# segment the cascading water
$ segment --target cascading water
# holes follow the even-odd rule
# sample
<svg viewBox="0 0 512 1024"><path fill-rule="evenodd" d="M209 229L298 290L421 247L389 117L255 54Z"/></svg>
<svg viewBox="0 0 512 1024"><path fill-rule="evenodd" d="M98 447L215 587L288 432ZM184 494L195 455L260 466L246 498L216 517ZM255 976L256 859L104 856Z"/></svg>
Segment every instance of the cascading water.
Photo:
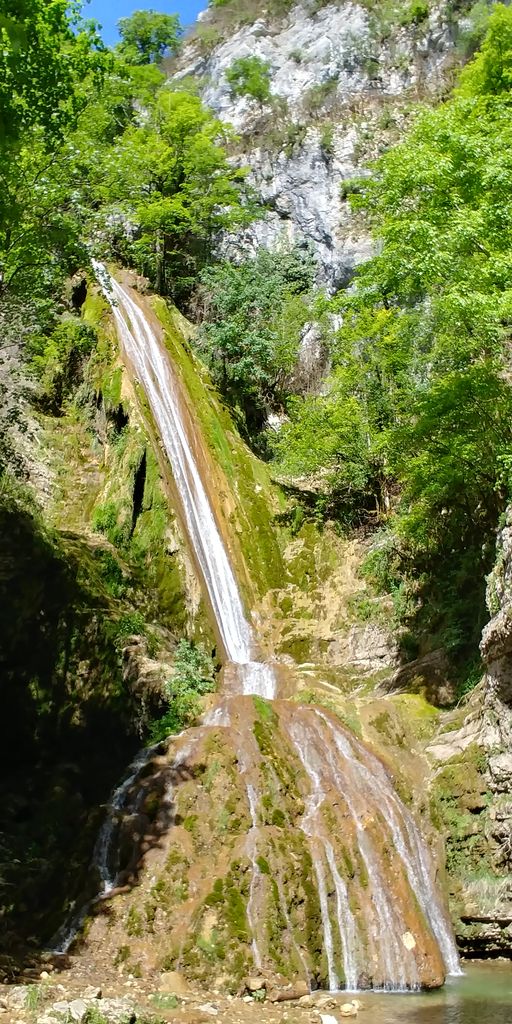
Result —
<svg viewBox="0 0 512 1024"><path fill-rule="evenodd" d="M113 791L106 809L106 816L98 835L94 849L91 868L100 878L100 887L97 896L77 912L71 914L70 918L54 937L51 943L51 951L55 953L66 953L79 931L93 903L105 896L116 887L118 870L112 865L117 859L117 847L115 842L119 816L129 801L131 792L143 770L154 756L160 745L160 743L141 751L133 761L123 782Z"/></svg>
<svg viewBox="0 0 512 1024"><path fill-rule="evenodd" d="M253 661L254 636L245 615L239 591L186 430L176 378L164 348L142 311L126 290L110 275L102 264L93 261L96 273L111 304L124 352L146 394L178 488L189 539L200 567L228 659L239 667L238 676L242 693L260 695L270 700L276 695L276 681L272 666Z"/></svg>
<svg viewBox="0 0 512 1024"><path fill-rule="evenodd" d="M187 534L207 589L234 683L175 755L173 766L185 763L192 752L201 759L201 743L221 730L232 745L249 823L238 855L249 861L250 881L247 891L246 914L254 967L267 967L265 901L271 892L297 968L313 986L320 978L333 991L341 986L354 992L361 983L388 989L416 989L426 976L438 978L443 960L447 973L459 973L458 958L447 915L434 883L434 867L430 853L411 816L394 791L385 767L350 733L322 710L276 700L276 675L272 664L254 661L255 638L246 617L233 572L196 458L179 385L166 350L132 294L96 263L96 274L111 305L125 357L144 388L177 485ZM128 778L113 795L110 810L96 846L95 859L106 895L119 877L113 852L115 823L133 791L140 762L135 762ZM265 729L278 728L286 764L296 765L297 784L293 810L286 802L286 783L272 747L267 747L255 724L255 703L251 695L275 702L266 711ZM315 886L321 944L316 966L304 938L308 927L297 922L308 899L309 886ZM291 901L287 890L302 855L294 845L298 833L310 859L309 879L298 875L302 896ZM272 880L266 856L285 858L291 852L284 872L277 861ZM289 852L281 835L287 820L295 821ZM272 801L282 801L281 808L270 813ZM137 810L137 796L129 808Z"/></svg>
<svg viewBox="0 0 512 1024"><path fill-rule="evenodd" d="M438 944L448 973L460 974L459 961L451 929L434 881L434 867L428 847L420 835L411 816L394 791L383 765L356 739L351 737L319 708L299 709L289 725L290 737L310 780L312 796L301 826L315 843L322 845L334 882L338 904L338 924L345 954L345 976L347 987L353 987L357 975L357 934L343 882L338 877L333 851L319 812L328 788L336 788L342 796L352 820L360 856L375 894L369 908L372 916L370 923L375 943L383 956L387 987L394 989L417 988L419 984L415 959L404 940L409 931L388 889L381 865L382 859L368 823L382 822L391 837L396 855L401 861L410 886ZM326 945L332 944L329 934L330 923L326 920ZM322 863L319 890L325 886Z"/></svg>
<svg viewBox="0 0 512 1024"><path fill-rule="evenodd" d="M258 883L261 877L261 872L257 860L257 837L258 833L257 810L257 796L254 786L249 783L247 787L247 794L252 824L247 837L247 851L250 858L252 871L249 898L247 908L247 914L253 937L252 942L253 957L255 965L260 970L262 966L262 959L257 938L256 912Z"/></svg>

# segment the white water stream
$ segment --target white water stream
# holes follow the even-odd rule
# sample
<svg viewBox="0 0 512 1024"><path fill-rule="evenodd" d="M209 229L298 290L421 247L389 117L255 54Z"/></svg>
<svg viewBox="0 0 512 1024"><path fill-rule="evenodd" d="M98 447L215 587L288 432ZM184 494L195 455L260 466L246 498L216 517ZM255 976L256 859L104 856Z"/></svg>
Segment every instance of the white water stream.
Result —
<svg viewBox="0 0 512 1024"><path fill-rule="evenodd" d="M257 907L258 889L261 878L261 871L257 859L258 822L257 815L257 795L254 787L250 782L247 786L247 794L251 819L251 827L247 836L247 852L251 862L251 879L248 904L247 905L247 916L252 934L252 948L254 963L258 969L262 969L262 958L259 947L257 935Z"/></svg>
<svg viewBox="0 0 512 1024"><path fill-rule="evenodd" d="M390 835L395 854L402 863L411 888L439 946L447 973L454 975L461 973L457 951L447 916L434 881L434 867L430 853L411 816L394 791L385 768L365 747L339 727L319 708L307 708L298 713L289 727L290 737L310 781L310 795L301 827L310 838L310 847L319 851L315 865L331 989L335 986L331 914L326 907L326 882L324 857L329 867L335 890L337 923L343 951L345 983L348 988L356 988L359 971L357 927L349 906L347 888L337 869L333 848L325 831L321 810L329 790L335 789L342 795L354 824L360 856L366 870L372 895L369 926L375 953L381 961L385 978L384 987L391 990L414 989L419 987L416 959L404 940L408 932L400 906L389 891L382 868L382 854L376 847L366 823L380 820Z"/></svg>
<svg viewBox="0 0 512 1024"><path fill-rule="evenodd" d="M118 848L116 841L119 818L123 810L130 800L130 794L142 771L154 756L160 743L141 751L130 765L125 779L112 793L106 808L106 817L100 829L93 853L91 867L97 872L100 882L99 892L92 901L83 906L76 913L72 913L71 917L56 934L51 943L51 953L66 953L82 926L92 905L103 898L117 886L118 870L117 858Z"/></svg>
<svg viewBox="0 0 512 1024"><path fill-rule="evenodd" d="M253 661L254 636L246 618L238 588L193 451L191 440L187 435L179 390L172 365L164 348L141 309L126 290L109 274L101 263L93 261L94 268L107 298L111 305L124 352L144 390L169 461L180 497L189 539L202 573L228 660L240 667L237 676L243 694L256 694L271 700L276 695L276 679L271 665Z"/></svg>

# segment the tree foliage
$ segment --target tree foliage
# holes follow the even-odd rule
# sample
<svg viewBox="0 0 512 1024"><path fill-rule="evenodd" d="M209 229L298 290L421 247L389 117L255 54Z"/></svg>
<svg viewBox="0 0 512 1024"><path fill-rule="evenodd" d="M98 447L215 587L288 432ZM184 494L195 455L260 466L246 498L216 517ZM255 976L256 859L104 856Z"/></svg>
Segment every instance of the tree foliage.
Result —
<svg viewBox="0 0 512 1024"><path fill-rule="evenodd" d="M482 580L492 561L496 526L510 494L510 452L512 441L512 393L509 382L510 339L512 323L512 92L512 10L499 3L492 14L481 50L464 70L453 97L433 111L422 114L402 144L382 155L352 198L353 206L367 216L378 242L376 255L359 270L356 288L335 298L332 308L344 318L333 348L333 374L324 395L296 408L277 450L283 467L303 474L327 471L332 501L327 506L329 514L346 521L345 480L362 483L367 500L372 492L393 541L382 546L389 569L384 572L379 555L379 574L410 591L417 629L426 629L457 651L476 641L484 612Z"/></svg>
<svg viewBox="0 0 512 1024"><path fill-rule="evenodd" d="M247 96L256 100L261 104L268 103L271 97L270 78L270 64L255 55L235 59L226 72L226 79L230 87L233 96Z"/></svg>
<svg viewBox="0 0 512 1024"><path fill-rule="evenodd" d="M283 403L287 395L287 381L296 362L303 327L310 317L310 301L315 269L315 264L310 252L296 248L273 251L260 250L255 257L239 263L227 260L207 267L201 274L201 295L204 319L198 341L200 351L210 368L214 379L232 406L240 409L250 433L255 434L260 429L270 408Z"/></svg>
<svg viewBox="0 0 512 1024"><path fill-rule="evenodd" d="M201 697L215 690L215 666L213 660L202 645L196 645L182 638L177 645L174 658L174 672L165 685L165 696L168 707L164 715L153 724L151 738L156 741L193 725L202 709Z"/></svg>
<svg viewBox="0 0 512 1024"><path fill-rule="evenodd" d="M62 138L63 133L74 121L85 100L81 83L102 68L102 61L96 57L102 47L93 27L80 22L78 4L63 0L3 0L0 14L0 159L4 160L9 149L19 141L22 134L40 128L47 150Z"/></svg>
<svg viewBox="0 0 512 1024"><path fill-rule="evenodd" d="M153 63L159 64L167 56L174 54L178 48L182 32L178 15L158 12L154 10L137 10L131 16L120 19L118 25L121 41L118 47L118 51L127 63L135 65L143 65Z"/></svg>
<svg viewBox="0 0 512 1024"><path fill-rule="evenodd" d="M170 36L178 31L177 17L138 11L124 26L124 40L116 54L102 50L92 28L83 28L76 6L66 13L67 4L26 0L2 26L7 88L0 84L0 117L4 126L4 156L0 164L0 268L2 289L26 293L31 280L32 292L43 297L57 291L64 276L89 263L91 244L105 257L116 256L149 276L158 290L182 296L207 256L215 232L247 220L245 172L230 166L224 146L230 137L227 129L204 108L196 95L170 90L154 60L174 44ZM6 157L7 137L17 156Z"/></svg>
<svg viewBox="0 0 512 1024"><path fill-rule="evenodd" d="M143 273L150 277L159 291L178 295L192 285L197 271L208 256L213 238L220 230L246 223L251 216L251 207L244 204L246 171L229 165L224 143L230 138L228 130L205 109L197 96L163 87L159 92L150 114L142 124L133 123L121 136L118 143L107 156L103 183L98 178L98 187L107 205L113 203L136 227L133 240L127 244L125 232L122 255L129 256Z"/></svg>

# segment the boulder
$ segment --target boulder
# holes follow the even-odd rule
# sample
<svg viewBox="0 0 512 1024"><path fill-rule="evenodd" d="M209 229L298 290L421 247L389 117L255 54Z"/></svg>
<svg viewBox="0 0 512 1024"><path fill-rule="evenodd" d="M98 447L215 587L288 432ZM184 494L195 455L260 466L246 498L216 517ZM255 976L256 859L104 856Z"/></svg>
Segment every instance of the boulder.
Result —
<svg viewBox="0 0 512 1024"><path fill-rule="evenodd" d="M309 988L305 980L299 980L293 984L284 988L277 988L271 989L268 993L268 998L270 1002L281 1002L285 1001L298 1000L302 997L309 994Z"/></svg>
<svg viewBox="0 0 512 1024"><path fill-rule="evenodd" d="M159 985L159 991L171 993L177 996L186 996L191 994L192 990L186 978L179 971L169 971L161 974Z"/></svg>
<svg viewBox="0 0 512 1024"><path fill-rule="evenodd" d="M0 991L0 1004L2 1008L16 1010L22 1010L28 1005L29 997L32 986L26 985L18 985L16 986L4 986Z"/></svg>
<svg viewBox="0 0 512 1024"><path fill-rule="evenodd" d="M266 989L267 985L267 981L265 978L257 976L250 976L246 978L244 983L246 988L249 993L259 991Z"/></svg>
<svg viewBox="0 0 512 1024"><path fill-rule="evenodd" d="M390 679L382 682L378 688L384 693L404 692L421 693L428 702L438 707L451 706L456 698L456 685L450 677L451 672L448 658L444 650L434 650L399 668Z"/></svg>
<svg viewBox="0 0 512 1024"><path fill-rule="evenodd" d="M340 1008L340 1013L342 1017L353 1017L357 1016L359 1005L358 1001L354 1001L347 1003L342 1004Z"/></svg>

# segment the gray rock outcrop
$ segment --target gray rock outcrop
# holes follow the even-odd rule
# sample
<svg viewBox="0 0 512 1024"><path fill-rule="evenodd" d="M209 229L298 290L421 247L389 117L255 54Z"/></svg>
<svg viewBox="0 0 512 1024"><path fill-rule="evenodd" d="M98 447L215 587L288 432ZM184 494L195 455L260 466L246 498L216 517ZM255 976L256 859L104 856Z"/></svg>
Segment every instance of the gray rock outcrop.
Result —
<svg viewBox="0 0 512 1024"><path fill-rule="evenodd" d="M199 29L185 46L173 82L192 78L198 82L202 98L222 120L232 124L241 137L236 159L251 166L251 179L266 208L266 215L230 244L252 250L259 246L274 247L282 240L312 243L319 259L319 280L332 291L348 282L357 264L368 258L372 250L368 234L354 219L340 183L360 175L369 157L376 155L390 125L399 136L404 97L417 100L440 90L453 52L453 28L446 15L446 4L440 4L422 24L387 24L383 11L370 12L356 3L334 2L321 7L304 2L294 5L285 18L273 18L264 12L251 24L244 24L206 47L206 38L215 37L217 16L214 9L201 16ZM237 59L256 56L269 67L271 102L263 105L247 96L234 96L225 74Z"/></svg>

